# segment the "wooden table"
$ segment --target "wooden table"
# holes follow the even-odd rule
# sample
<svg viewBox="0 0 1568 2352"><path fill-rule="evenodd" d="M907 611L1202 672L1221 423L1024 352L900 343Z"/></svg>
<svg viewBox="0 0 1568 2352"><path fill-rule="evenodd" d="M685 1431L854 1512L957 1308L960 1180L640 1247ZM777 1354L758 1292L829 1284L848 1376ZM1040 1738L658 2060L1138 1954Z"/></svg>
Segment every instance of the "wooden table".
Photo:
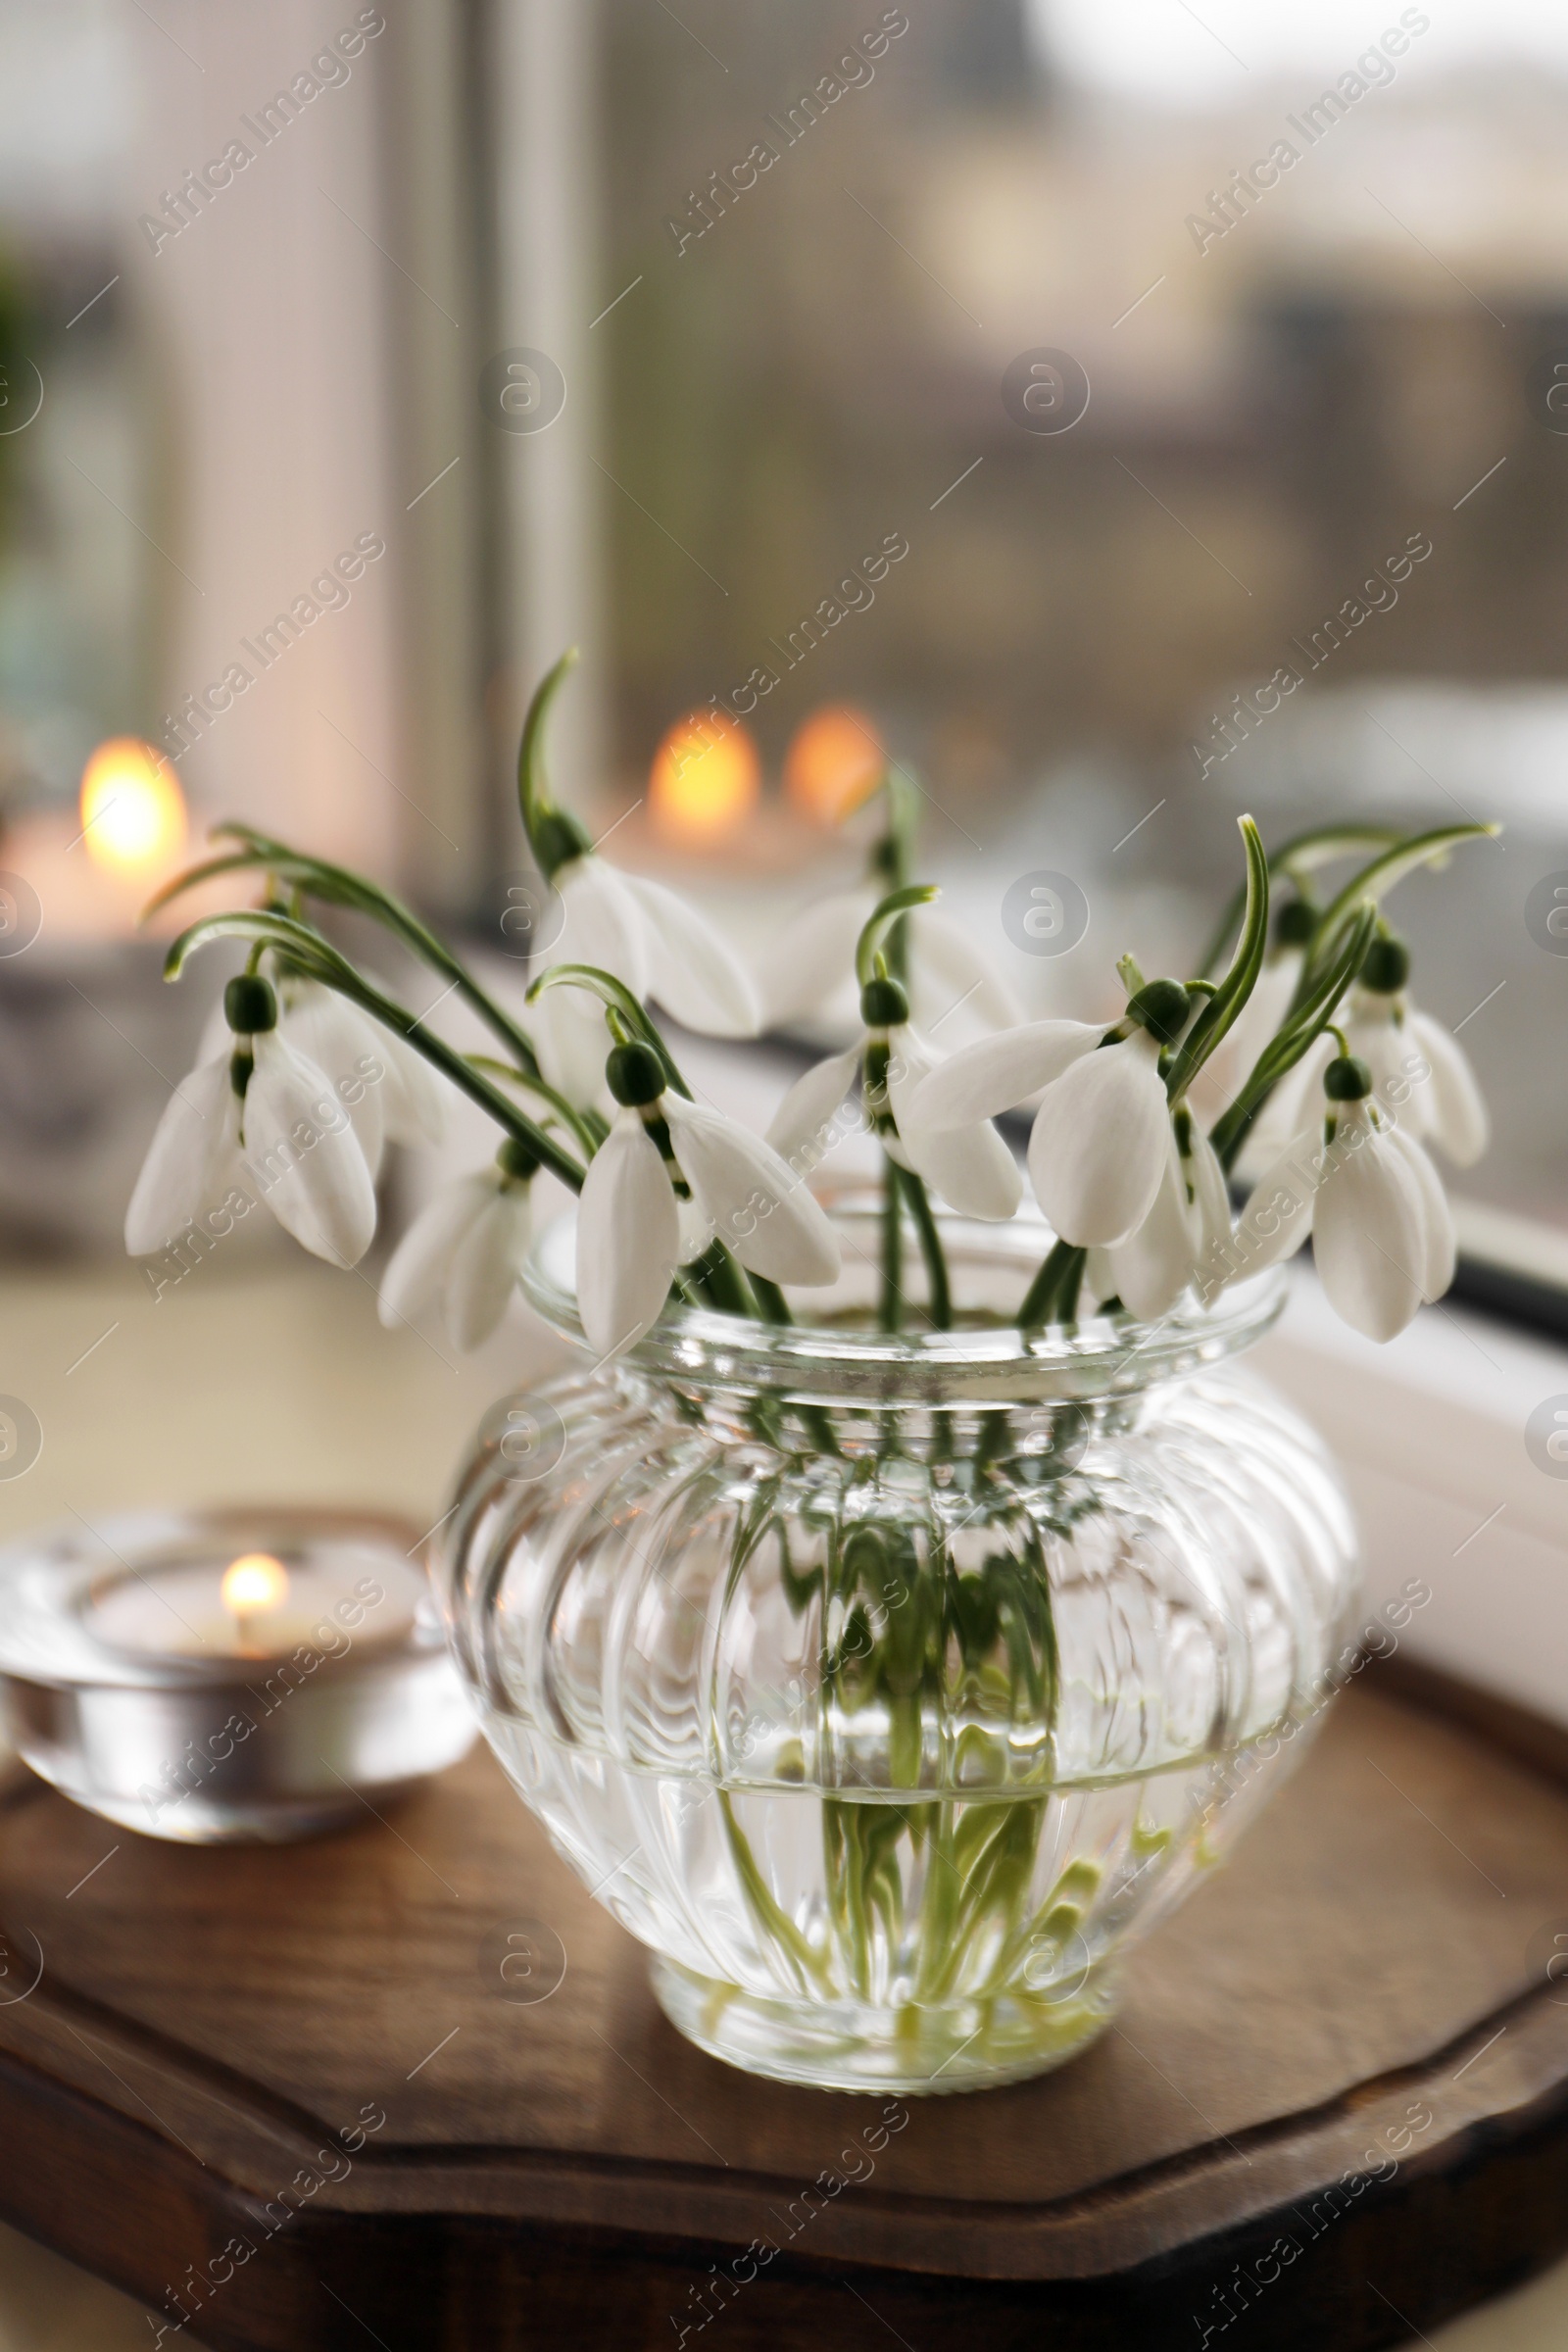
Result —
<svg viewBox="0 0 1568 2352"><path fill-rule="evenodd" d="M192 1850L121 1835L27 1780L0 1807L0 1913L13 1986L43 1957L37 1989L0 2009L0 2212L231 2352L339 2347L361 2327L396 2352L447 2346L694 2341L705 2315L736 2348L861 2345L874 2316L920 2352L970 2344L1192 2345L1207 2326L1244 2344L1370 2346L1432 2322L1568 2245L1568 1999L1545 1980L1542 1933L1568 1926L1568 1791L1475 1729L1361 1687L1241 1854L1141 1951L1117 2027L1061 2075L993 2094L906 2102L822 2095L750 2081L686 2046L653 2004L642 1954L562 1865L482 1752L387 1820L299 1848ZM509 1935L527 1936L547 1997L514 2000L497 1965Z"/></svg>

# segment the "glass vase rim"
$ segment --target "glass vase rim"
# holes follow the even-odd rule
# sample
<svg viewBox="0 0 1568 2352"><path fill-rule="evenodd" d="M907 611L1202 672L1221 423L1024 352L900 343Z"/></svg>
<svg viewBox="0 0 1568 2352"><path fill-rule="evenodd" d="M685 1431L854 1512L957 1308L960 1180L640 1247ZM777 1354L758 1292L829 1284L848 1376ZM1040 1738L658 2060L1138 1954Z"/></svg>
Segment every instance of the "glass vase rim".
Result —
<svg viewBox="0 0 1568 2352"><path fill-rule="evenodd" d="M947 1331L925 1327L890 1333L861 1318L778 1324L686 1303L667 1305L646 1335L608 1361L692 1393L756 1390L819 1402L920 1404L1046 1401L1137 1392L1236 1355L1264 1336L1283 1310L1288 1289L1286 1268L1277 1266L1224 1289L1212 1302L1200 1304L1190 1291L1164 1316L1145 1322L1123 1311L1025 1331L1000 1314L966 1316ZM1026 1285L1055 1237L1043 1218L1025 1213L994 1225L936 1208L952 1268L981 1261ZM578 1316L572 1275L575 1211L569 1208L536 1236L520 1278L526 1298L548 1324L580 1350L595 1355ZM842 1238L860 1228L874 1241L882 1200L879 1188L857 1186L817 1192ZM796 1294L796 1311L808 1313L813 1292ZM875 1271L875 1250L855 1250ZM916 1262L911 1239L905 1262Z"/></svg>

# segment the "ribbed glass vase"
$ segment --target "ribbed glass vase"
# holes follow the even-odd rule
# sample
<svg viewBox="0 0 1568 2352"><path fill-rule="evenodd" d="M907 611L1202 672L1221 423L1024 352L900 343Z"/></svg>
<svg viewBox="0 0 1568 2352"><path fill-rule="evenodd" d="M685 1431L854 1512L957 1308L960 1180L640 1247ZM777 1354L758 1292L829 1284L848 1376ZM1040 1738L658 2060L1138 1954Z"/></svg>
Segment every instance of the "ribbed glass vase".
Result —
<svg viewBox="0 0 1568 2352"><path fill-rule="evenodd" d="M569 1865L654 1956L654 1988L676 2027L712 2054L759 2074L834 2088L916 2093L980 2087L1044 2072L1087 2044L1113 2013L1118 1955L1205 1872L1306 1743L1355 1614L1357 1580L1348 1508L1321 1446L1292 1411L1232 1360L1272 1323L1284 1295L1276 1274L1146 1327L1118 1314L1026 1338L1006 1323L1051 1239L1041 1226L942 1222L962 1327L889 1335L874 1328L878 1207L851 1198L837 1207L847 1270L835 1292L802 1294L790 1327L673 1308L625 1358L499 1401L482 1425L447 1530L445 1586L451 1638L496 1755ZM570 1290L571 1231L558 1226L537 1249L527 1289L556 1327L582 1343Z"/></svg>

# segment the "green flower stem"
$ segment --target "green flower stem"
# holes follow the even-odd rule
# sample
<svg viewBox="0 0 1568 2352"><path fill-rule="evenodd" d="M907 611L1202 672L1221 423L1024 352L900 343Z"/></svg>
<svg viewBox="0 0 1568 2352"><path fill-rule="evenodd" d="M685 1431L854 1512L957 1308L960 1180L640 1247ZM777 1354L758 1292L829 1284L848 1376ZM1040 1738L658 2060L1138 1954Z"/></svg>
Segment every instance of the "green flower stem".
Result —
<svg viewBox="0 0 1568 2352"><path fill-rule="evenodd" d="M933 1328L940 1330L952 1329L953 1315L949 1275L943 1245L922 1179L912 1171L900 1167L895 1169L897 1183L910 1211L926 1270L929 1290L928 1314Z"/></svg>
<svg viewBox="0 0 1568 2352"><path fill-rule="evenodd" d="M555 1141L454 1049L422 1026L422 1019L374 988L319 934L286 916L243 909L205 917L173 942L166 957L165 978L178 979L190 955L216 938L236 937L257 941L283 954L306 975L335 989L411 1045L491 1116L504 1132L526 1145L531 1153L575 1192L581 1189L585 1170Z"/></svg>
<svg viewBox="0 0 1568 2352"><path fill-rule="evenodd" d="M890 1333L900 1331L903 1321L904 1299L902 1291L903 1250L901 1199L897 1168L891 1158L884 1154L884 1185L882 1217L880 1328Z"/></svg>
<svg viewBox="0 0 1568 2352"><path fill-rule="evenodd" d="M1378 910L1368 900L1342 930L1340 949L1333 963L1317 977L1306 1000L1288 1016L1285 1024L1262 1053L1238 1096L1210 1132L1210 1143L1227 1173L1240 1154L1249 1127L1281 1077L1300 1059L1327 1025L1361 963L1376 927Z"/></svg>
<svg viewBox="0 0 1568 2352"><path fill-rule="evenodd" d="M826 1994L833 1990L822 1958L814 1952L800 1930L776 1902L767 1887L743 1831L735 1820L729 1792L721 1788L717 1795L730 1850L745 1892L759 1922L798 1971L805 1989L812 1985Z"/></svg>
<svg viewBox="0 0 1568 2352"><path fill-rule="evenodd" d="M1387 849L1402 838L1396 830L1373 825L1337 824L1309 830L1291 839L1268 857L1270 879L1283 873L1293 879L1361 849ZM1244 884L1234 895L1209 941L1199 968L1202 974L1210 974L1244 916L1248 886Z"/></svg>
<svg viewBox="0 0 1568 2352"><path fill-rule="evenodd" d="M239 851L208 861L176 877L148 903L143 920L184 890L212 877L238 870L265 868L309 897L359 911L377 921L448 982L529 1074L537 1077L540 1066L531 1040L490 996L449 947L393 895L347 869L306 856L239 824L215 827L214 837L232 836L247 845Z"/></svg>
<svg viewBox="0 0 1568 2352"><path fill-rule="evenodd" d="M760 1319L758 1305L747 1275L725 1244L715 1238L686 1271L718 1310L755 1320Z"/></svg>
<svg viewBox="0 0 1568 2352"><path fill-rule="evenodd" d="M774 1282L752 1271L748 1277L763 1321L776 1326L793 1326L794 1318L781 1288Z"/></svg>
<svg viewBox="0 0 1568 2352"><path fill-rule="evenodd" d="M1054 1322L1068 1322L1074 1320L1087 1251L1058 1239L1046 1257L1018 1310L1016 1320L1019 1330L1029 1330Z"/></svg>
<svg viewBox="0 0 1568 2352"><path fill-rule="evenodd" d="M591 1157L604 1139L604 1123L581 1111L544 1079L481 1054L473 1053L466 1056L471 1065L480 1071L525 1089L547 1103L577 1140L586 1157Z"/></svg>

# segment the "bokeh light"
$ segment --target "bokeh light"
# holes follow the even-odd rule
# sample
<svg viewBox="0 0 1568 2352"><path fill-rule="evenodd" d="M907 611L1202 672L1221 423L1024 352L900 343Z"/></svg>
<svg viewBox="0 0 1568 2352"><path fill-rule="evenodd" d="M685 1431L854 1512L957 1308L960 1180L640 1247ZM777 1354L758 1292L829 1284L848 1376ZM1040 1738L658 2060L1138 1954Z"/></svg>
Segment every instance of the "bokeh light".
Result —
<svg viewBox="0 0 1568 2352"><path fill-rule="evenodd" d="M152 879L175 861L185 846L187 823L184 800L168 760L137 738L120 737L102 743L88 760L81 782L80 812L84 844L95 863L121 877Z"/></svg>
<svg viewBox="0 0 1568 2352"><path fill-rule="evenodd" d="M650 810L655 827L666 838L688 844L713 843L735 832L755 808L760 795L760 769L756 746L747 728L726 713L709 709L688 713L668 730L655 756L649 786Z"/></svg>
<svg viewBox="0 0 1568 2352"><path fill-rule="evenodd" d="M792 804L812 822L826 826L842 823L881 784L888 759L877 728L866 713L847 704L820 707L804 720L787 750L784 772L785 790Z"/></svg>

